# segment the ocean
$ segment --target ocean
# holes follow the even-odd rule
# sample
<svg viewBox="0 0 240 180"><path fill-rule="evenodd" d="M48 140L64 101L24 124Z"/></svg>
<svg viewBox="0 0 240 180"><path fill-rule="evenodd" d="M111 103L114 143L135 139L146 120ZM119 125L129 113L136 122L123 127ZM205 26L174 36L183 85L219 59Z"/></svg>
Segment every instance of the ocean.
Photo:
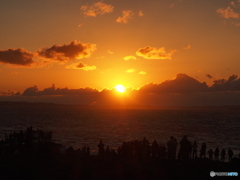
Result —
<svg viewBox="0 0 240 180"><path fill-rule="evenodd" d="M39 129L53 132L53 140L63 144L67 147L72 146L76 149L81 148L85 145L90 146L92 154L97 153L97 145L101 139L105 145L115 149L124 142L134 140L140 140L146 137L151 144L154 139L160 144L166 144L170 136L176 137L179 143L183 135L187 135L190 141L197 141L199 150L203 142L207 142L207 150L211 148L214 150L217 147L227 149L229 146L237 156L240 152L240 113L239 108L229 107L209 107L179 108L145 109L121 109L87 108L75 105L62 105L38 103L7 103L7 105L1 102L0 109L0 138L4 138L4 134L16 131L24 130L31 125L35 129Z"/></svg>

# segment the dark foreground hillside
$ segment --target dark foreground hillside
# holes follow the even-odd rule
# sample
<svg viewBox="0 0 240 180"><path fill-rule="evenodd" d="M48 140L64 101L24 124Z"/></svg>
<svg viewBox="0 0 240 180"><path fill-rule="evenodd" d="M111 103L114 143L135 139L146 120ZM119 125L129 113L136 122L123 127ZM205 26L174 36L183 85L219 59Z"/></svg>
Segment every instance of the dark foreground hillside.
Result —
<svg viewBox="0 0 240 180"><path fill-rule="evenodd" d="M13 133L6 135L6 139L2 140L0 146L0 180L60 180L105 179L123 180L130 179L144 180L153 179L162 179L166 180L177 179L192 179L196 180L211 179L210 174L211 171L218 172L240 172L240 158L234 158L226 162L222 162L218 160L211 160L205 157L192 157L187 155L182 142L177 159L174 152L172 155L168 144L168 149L157 145L155 141L151 146L145 138L141 141L124 142L116 151L109 148L105 148L101 141L98 145L99 150L98 155L90 155L90 148L85 146L81 149L75 150L70 147L66 149L63 145L52 142L51 137L51 132L46 132L39 130L34 130L30 127L25 132ZM225 179L230 177L213 177L217 179ZM239 177L231 177L233 179L238 179Z"/></svg>

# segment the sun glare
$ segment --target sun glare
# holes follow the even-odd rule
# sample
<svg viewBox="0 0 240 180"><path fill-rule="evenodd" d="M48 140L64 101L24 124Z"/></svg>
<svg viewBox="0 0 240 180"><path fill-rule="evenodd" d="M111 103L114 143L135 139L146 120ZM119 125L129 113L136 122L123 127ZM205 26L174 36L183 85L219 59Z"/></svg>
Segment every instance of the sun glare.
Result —
<svg viewBox="0 0 240 180"><path fill-rule="evenodd" d="M118 91L120 93L124 93L125 91L125 87L123 85L119 84L115 86L116 91Z"/></svg>

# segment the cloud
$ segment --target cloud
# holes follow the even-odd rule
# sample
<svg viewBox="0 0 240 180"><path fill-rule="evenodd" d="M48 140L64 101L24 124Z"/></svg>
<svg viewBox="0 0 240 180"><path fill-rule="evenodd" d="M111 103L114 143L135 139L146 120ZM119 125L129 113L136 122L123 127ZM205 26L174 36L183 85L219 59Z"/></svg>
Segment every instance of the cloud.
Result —
<svg viewBox="0 0 240 180"><path fill-rule="evenodd" d="M33 58L35 56L34 53L29 52L24 49L20 49L21 48L17 49L12 49L4 50L0 50L0 63L10 64L17 65L25 66L29 66L34 63Z"/></svg>
<svg viewBox="0 0 240 180"><path fill-rule="evenodd" d="M25 90L22 95L25 96L43 96L66 95L81 95L97 93L98 91L95 89L87 87L85 88L76 89L60 88L56 88L54 84L52 84L52 86L48 88L46 88L41 91L40 92L38 88L35 84L33 87L30 87Z"/></svg>
<svg viewBox="0 0 240 180"><path fill-rule="evenodd" d="M192 48L190 44L187 46L183 48L186 50L188 50Z"/></svg>
<svg viewBox="0 0 240 180"><path fill-rule="evenodd" d="M96 66L93 65L91 66L81 63L79 63L77 67L79 69L81 69L87 71L91 71L96 69Z"/></svg>
<svg viewBox="0 0 240 180"><path fill-rule="evenodd" d="M210 79L212 79L214 77L210 74L206 74L206 76Z"/></svg>
<svg viewBox="0 0 240 180"><path fill-rule="evenodd" d="M227 79L220 79L213 81L213 85L210 88L211 91L240 91L240 80L237 75L234 74L228 77L230 78Z"/></svg>
<svg viewBox="0 0 240 180"><path fill-rule="evenodd" d="M213 86L207 86L205 82L202 83L195 79L185 74L178 74L175 79L165 81L160 84L155 84L151 83L142 87L138 90L129 89L129 92L133 98L124 100L124 105L135 105L154 106L193 106L228 105L240 105L240 80L237 75L233 74L226 79L215 80ZM118 105L119 101L115 98L111 98L113 94L111 90L105 89L101 91L91 88L70 89L68 88L56 88L54 84L40 91L37 86L30 87L25 90L22 95L18 92L17 94L10 90L5 92L0 92L1 100L7 101L11 100L20 101L51 102L69 104L83 104L88 105L92 104L99 105ZM137 99L137 101L132 101L132 99Z"/></svg>
<svg viewBox="0 0 240 180"><path fill-rule="evenodd" d="M155 93L185 93L200 92L204 92L208 90L208 87L205 82L203 83L202 83L191 77L185 74L178 74L176 78L173 80L169 80L164 82L160 84L155 84L151 83L144 86L140 89L140 92Z"/></svg>
<svg viewBox="0 0 240 180"><path fill-rule="evenodd" d="M136 60L136 57L134 56L125 56L124 59L126 61L132 60Z"/></svg>
<svg viewBox="0 0 240 180"><path fill-rule="evenodd" d="M128 73L134 73L135 71L135 69L129 69L124 72Z"/></svg>
<svg viewBox="0 0 240 180"><path fill-rule="evenodd" d="M38 87L35 85L32 87L30 87L26 89L23 93L24 96L36 96L38 91Z"/></svg>
<svg viewBox="0 0 240 180"><path fill-rule="evenodd" d="M227 7L226 9L221 8L217 10L217 13L221 16L226 19L232 18L237 19L239 19L240 15L239 13L234 12L234 11L231 7Z"/></svg>
<svg viewBox="0 0 240 180"><path fill-rule="evenodd" d="M106 4L101 2L96 2L98 3L95 3L91 6L86 6L88 5L82 6L81 5L81 10L82 10L84 15L86 16L90 16L95 17L98 15L102 15L104 14L113 12L114 8L114 6Z"/></svg>
<svg viewBox="0 0 240 180"><path fill-rule="evenodd" d="M145 75L148 74L144 71L140 71L139 74L141 75Z"/></svg>
<svg viewBox="0 0 240 180"><path fill-rule="evenodd" d="M214 80L212 86L207 86L205 82L202 83L195 79L185 74L178 74L176 78L172 80L167 80L160 84L155 84L151 83L144 86L140 88L139 92L150 93L197 93L202 92L200 93L213 92L239 92L240 90L240 80L237 75L234 74L228 77L230 78L226 79L222 79Z"/></svg>
<svg viewBox="0 0 240 180"><path fill-rule="evenodd" d="M135 14L130 10L124 10L126 11L122 11L122 16L118 17L116 20L116 22L121 23L126 23L124 24L128 23L129 20L133 18L131 17Z"/></svg>
<svg viewBox="0 0 240 180"><path fill-rule="evenodd" d="M177 50L171 50L170 52L166 52L166 51L164 47L158 48L148 46L144 48L140 48L136 53L136 55L140 56L146 59L154 59L167 60L165 59L171 60L172 56L176 51Z"/></svg>
<svg viewBox="0 0 240 180"><path fill-rule="evenodd" d="M64 61L74 59L80 59L89 57L96 49L96 45L94 44L82 44L81 42L77 41L73 41L69 44L61 45L55 45L50 48L44 48L38 51L39 56L42 57L49 59L60 61Z"/></svg>
<svg viewBox="0 0 240 180"><path fill-rule="evenodd" d="M115 53L111 50L108 50L108 54L112 54L111 55Z"/></svg>
<svg viewBox="0 0 240 180"><path fill-rule="evenodd" d="M141 10L140 12L139 10L138 15L140 17L144 16L144 14Z"/></svg>
<svg viewBox="0 0 240 180"><path fill-rule="evenodd" d="M76 27L79 28L80 28L84 25L80 24Z"/></svg>
<svg viewBox="0 0 240 180"><path fill-rule="evenodd" d="M74 63L66 67L68 69L79 69L87 71L91 71L96 69L97 67L93 65L91 66L87 65L83 63Z"/></svg>

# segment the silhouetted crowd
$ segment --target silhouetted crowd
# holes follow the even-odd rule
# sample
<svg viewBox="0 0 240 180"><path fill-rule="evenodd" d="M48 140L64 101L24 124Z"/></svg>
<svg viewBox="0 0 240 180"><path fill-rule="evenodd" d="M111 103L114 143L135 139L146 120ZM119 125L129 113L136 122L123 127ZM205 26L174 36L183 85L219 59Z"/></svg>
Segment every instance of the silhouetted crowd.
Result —
<svg viewBox="0 0 240 180"><path fill-rule="evenodd" d="M122 157L131 158L137 157L143 159L164 159L175 160L173 159L183 160L201 158L207 158L206 154L207 152L209 160L213 160L213 155L215 160L220 160L224 162L227 156L229 163L232 159L234 154L230 147L227 152L224 147L220 152L218 147L214 150L210 149L206 152L207 148L206 143L202 143L200 148L199 155L197 155L198 151L198 145L196 141L192 143L188 140L187 136L183 136L183 137L178 144L177 139L171 136L169 140L166 145L166 146L162 144L158 144L156 140L153 141L151 146L148 140L144 137L141 141L137 140L128 142L123 142L123 144L117 148L117 152L118 156ZM99 150L99 156L103 156L116 155L115 150L110 150L108 146L105 150L104 145L101 140L98 146ZM177 153L177 149L178 145L180 146ZM240 153L239 156L240 158Z"/></svg>
<svg viewBox="0 0 240 180"><path fill-rule="evenodd" d="M175 137L171 136L166 145L160 144L155 140L150 144L148 140L145 137L141 140L136 140L128 142L123 142L123 144L116 149L111 149L105 146L102 141L99 142L98 146L98 153L97 157L101 159L113 159L118 157L124 159L129 159L133 158L140 159L150 159L157 160L164 159L173 160L177 159L183 161L190 159L203 158L207 158L207 157L211 160L215 159L224 162L227 157L229 162L232 160L234 154L230 147L226 151L224 147L220 152L218 146L215 150L209 149L207 152L207 147L206 143L202 143L201 146L195 141L193 143L185 136L178 142ZM9 154L17 154L28 151L32 151L44 154L48 154L52 153L59 155L65 155L71 157L90 157L90 146L85 146L80 149L75 150L71 147L66 148L64 145L55 143L52 140L52 132L50 131L48 132L40 130L35 130L31 127L27 127L26 131L14 132L9 134L5 134L5 138L0 141L0 155Z"/></svg>

